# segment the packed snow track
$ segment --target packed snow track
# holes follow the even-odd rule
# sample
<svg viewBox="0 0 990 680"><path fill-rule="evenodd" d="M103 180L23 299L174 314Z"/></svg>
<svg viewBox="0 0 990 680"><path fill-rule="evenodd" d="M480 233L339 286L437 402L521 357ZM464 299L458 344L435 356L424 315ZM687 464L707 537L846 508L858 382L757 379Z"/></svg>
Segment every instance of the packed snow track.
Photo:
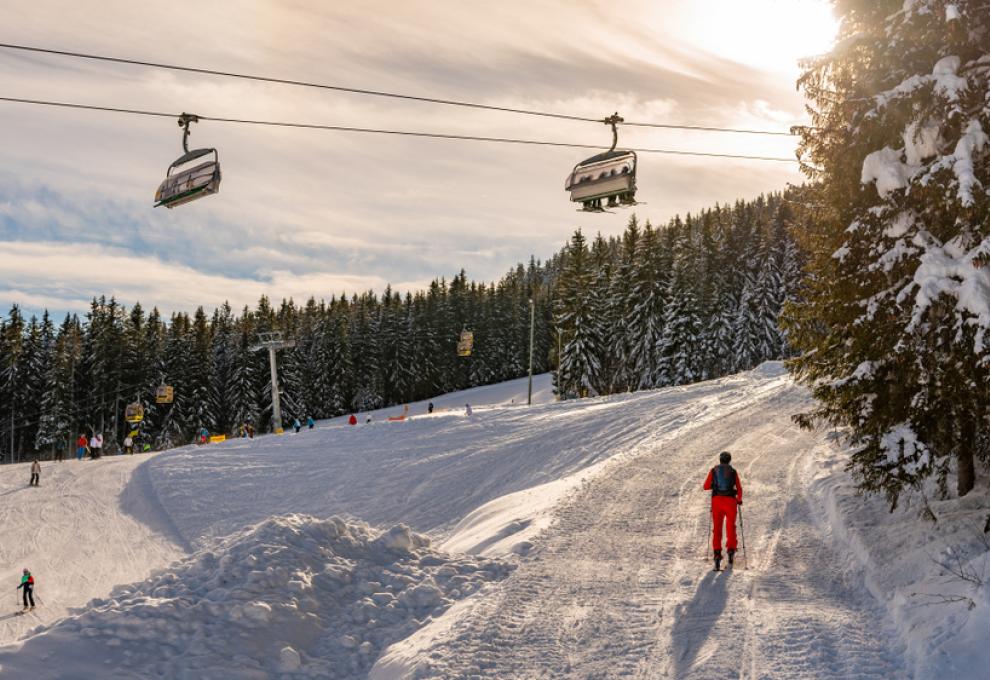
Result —
<svg viewBox="0 0 990 680"><path fill-rule="evenodd" d="M748 404L703 425L683 427L671 436L658 436L649 450L603 471L573 494L558 512L558 522L542 536L535 549L495 595L476 599L470 609L460 609L448 635L423 649L404 650L400 644L371 677L488 678L537 678L816 679L905 678L896 641L863 583L844 583L829 566L835 560L822 527L814 520L823 512L808 494L810 454L821 436L797 430L789 416L806 405L804 391L784 380ZM700 489L705 476L721 450L731 450L746 493L743 514L747 554L732 571L711 572L707 509L710 497Z"/></svg>

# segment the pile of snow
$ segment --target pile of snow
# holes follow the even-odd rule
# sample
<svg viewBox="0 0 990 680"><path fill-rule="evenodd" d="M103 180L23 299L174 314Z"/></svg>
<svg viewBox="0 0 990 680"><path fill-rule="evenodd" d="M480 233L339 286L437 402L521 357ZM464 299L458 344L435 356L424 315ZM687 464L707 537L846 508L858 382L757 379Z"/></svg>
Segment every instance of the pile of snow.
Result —
<svg viewBox="0 0 990 680"><path fill-rule="evenodd" d="M400 524L385 532L337 518L321 520L296 514L267 520L249 530L200 551L142 583L116 589L108 599L92 601L87 611L40 631L19 647L0 651L0 670L5 677L62 678L70 667L75 677L269 678L285 672L294 677L331 678L364 677L382 649L402 639L447 610L451 604L508 575L512 566L498 561L468 556L452 557L431 549L429 539Z"/></svg>
<svg viewBox="0 0 990 680"><path fill-rule="evenodd" d="M990 667L990 647L986 645L990 622L990 535L984 533L984 522L990 512L990 497L984 484L963 498L936 499L935 489L903 496L897 509L891 513L883 497L860 495L845 465L851 452L835 443L822 443L814 452L814 494L821 506L821 525L841 547L837 554L845 555L845 562L828 566L842 571L851 581L863 580L877 600L884 603L905 647L916 678L970 677L975 670Z"/></svg>

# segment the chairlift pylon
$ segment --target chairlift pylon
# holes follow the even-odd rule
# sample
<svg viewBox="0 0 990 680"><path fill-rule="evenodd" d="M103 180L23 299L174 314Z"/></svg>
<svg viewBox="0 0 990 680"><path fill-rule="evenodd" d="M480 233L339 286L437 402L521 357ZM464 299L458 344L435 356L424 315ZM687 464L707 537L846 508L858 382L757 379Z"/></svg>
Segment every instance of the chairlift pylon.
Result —
<svg viewBox="0 0 990 680"><path fill-rule="evenodd" d="M184 153L168 167L165 180L161 183L155 195L155 207L163 206L172 208L218 192L221 179L221 175L218 152L215 148L188 149L189 124L200 120L196 114L182 113L178 120L178 124L183 130L182 144ZM213 158L179 171L175 171L179 168L211 154Z"/></svg>
<svg viewBox="0 0 990 680"><path fill-rule="evenodd" d="M586 212L607 212L606 208L625 207L635 205L637 158L635 152L628 150L616 150L618 138L617 125L624 120L617 112L601 121L612 128L612 145L609 150L586 159L576 165L565 182L565 189L571 193L570 201L582 203L582 210Z"/></svg>

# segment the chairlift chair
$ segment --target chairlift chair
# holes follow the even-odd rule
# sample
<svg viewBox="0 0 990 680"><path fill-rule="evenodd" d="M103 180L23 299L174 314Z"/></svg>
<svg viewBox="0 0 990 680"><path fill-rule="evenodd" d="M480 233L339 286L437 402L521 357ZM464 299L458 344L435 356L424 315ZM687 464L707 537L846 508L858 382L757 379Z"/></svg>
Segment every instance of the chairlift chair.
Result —
<svg viewBox="0 0 990 680"><path fill-rule="evenodd" d="M214 148L188 149L189 123L199 121L197 115L182 113L177 124L183 128L183 149L185 153L176 160L168 167L165 180L159 186L155 196L155 207L163 206L172 208L218 192L221 179L221 174L218 151ZM181 170L178 169L211 154L212 158Z"/></svg>
<svg viewBox="0 0 990 680"><path fill-rule="evenodd" d="M576 165L565 182L565 190L570 191L570 201L582 203L582 210L588 212L605 212L606 208L623 207L635 205L637 158L635 152L628 150L616 150L617 140L617 124L624 120L616 113L601 121L612 126L613 142L609 150L586 159Z"/></svg>
<svg viewBox="0 0 990 680"><path fill-rule="evenodd" d="M141 422L144 418L144 406L139 402L133 402L135 403L128 404L125 409L125 420L129 423L135 424Z"/></svg>

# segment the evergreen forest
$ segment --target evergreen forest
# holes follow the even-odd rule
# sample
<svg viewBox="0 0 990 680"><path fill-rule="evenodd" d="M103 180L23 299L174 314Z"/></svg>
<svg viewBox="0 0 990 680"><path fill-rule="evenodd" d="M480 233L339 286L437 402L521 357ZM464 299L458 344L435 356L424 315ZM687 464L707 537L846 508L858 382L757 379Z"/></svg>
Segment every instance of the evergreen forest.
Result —
<svg viewBox="0 0 990 680"><path fill-rule="evenodd" d="M101 297L93 300L87 313L54 320L47 314L27 319L16 305L0 323L0 450L7 462L67 449L80 433L104 433L107 452L113 452L132 427L123 419L126 404L141 403L146 411L137 442L158 449L189 443L202 427L213 433L235 433L244 422L263 432L272 429L269 353L254 349L261 332L277 331L296 344L277 353L283 421L326 418L424 399L443 393L525 376L529 370L530 300L533 305L533 372L552 371L560 398L684 384L736 372L789 354L787 339L777 323L784 303L796 295L801 284L801 257L789 232L800 214L800 190L794 190L716 207L656 226L632 216L621 237L588 239L580 230L551 259L519 264L496 282L471 282L463 270L448 280L439 277L425 290L401 294L392 290L276 304L263 297L254 308L162 312ZM471 357L457 356L457 340L464 329L475 334ZM155 391L159 385L173 386L173 403L156 404Z"/></svg>

